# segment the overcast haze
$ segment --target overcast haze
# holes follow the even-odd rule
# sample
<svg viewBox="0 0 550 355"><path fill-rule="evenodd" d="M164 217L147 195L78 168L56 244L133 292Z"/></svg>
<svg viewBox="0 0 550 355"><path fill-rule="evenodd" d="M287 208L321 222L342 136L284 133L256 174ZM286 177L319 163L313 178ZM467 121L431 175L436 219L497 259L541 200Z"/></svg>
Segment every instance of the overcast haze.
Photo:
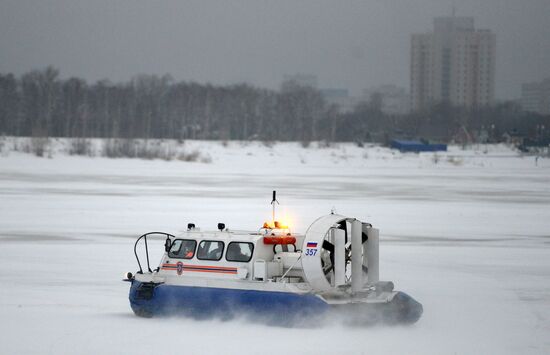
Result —
<svg viewBox="0 0 550 355"><path fill-rule="evenodd" d="M431 31L433 17L451 14L452 1L430 0L296 1L86 1L82 0L14 1L0 0L0 72L20 73L50 65L60 69L62 77L77 76L93 81L106 78L112 81L127 80L137 73L158 74L170 73L176 80L190 80L220 84L248 82L258 86L277 88L284 74L311 73L319 76L319 87L348 88L355 94L368 87L392 83L408 88L410 33ZM475 17L477 28L488 28L497 34L497 65L496 94L498 99L519 97L521 83L550 77L550 0L455 0L457 15Z"/></svg>

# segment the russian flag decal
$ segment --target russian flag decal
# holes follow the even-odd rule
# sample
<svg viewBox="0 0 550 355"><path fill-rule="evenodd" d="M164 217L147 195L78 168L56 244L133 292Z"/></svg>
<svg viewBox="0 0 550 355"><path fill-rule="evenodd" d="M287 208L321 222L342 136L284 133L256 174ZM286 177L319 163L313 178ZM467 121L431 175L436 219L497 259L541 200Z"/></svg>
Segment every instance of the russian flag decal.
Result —
<svg viewBox="0 0 550 355"><path fill-rule="evenodd" d="M317 244L319 243L315 242L307 242L307 243L306 247L309 248L317 248Z"/></svg>

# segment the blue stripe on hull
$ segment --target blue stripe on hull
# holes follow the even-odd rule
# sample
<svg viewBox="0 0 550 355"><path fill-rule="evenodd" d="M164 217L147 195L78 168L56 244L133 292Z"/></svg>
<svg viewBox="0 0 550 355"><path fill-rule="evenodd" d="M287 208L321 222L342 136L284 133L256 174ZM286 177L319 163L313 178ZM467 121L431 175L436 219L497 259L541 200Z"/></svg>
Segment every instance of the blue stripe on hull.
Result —
<svg viewBox="0 0 550 355"><path fill-rule="evenodd" d="M349 325L369 325L378 323L397 324L408 324L415 323L421 316L423 312L423 306L404 292L398 292L390 303L348 303L330 306L320 298L310 294L297 294L286 292L274 292L251 290L241 290L203 287L178 286L161 284L143 283L133 280L129 296L131 307L135 314L146 317L168 315L183 315L201 319L212 318L230 319L236 316L254 316L253 320L279 325L306 325L319 323L325 315L330 319L335 315Z"/></svg>
<svg viewBox="0 0 550 355"><path fill-rule="evenodd" d="M265 315L286 320L290 318L321 314L329 308L324 301L313 295L305 295L283 292L274 292L251 290L244 290L167 285L162 284L155 287L151 284L142 283L134 280L131 287L129 297L132 309L137 315L144 316L181 314L198 318L205 318L216 317L229 318L235 315L254 314Z"/></svg>

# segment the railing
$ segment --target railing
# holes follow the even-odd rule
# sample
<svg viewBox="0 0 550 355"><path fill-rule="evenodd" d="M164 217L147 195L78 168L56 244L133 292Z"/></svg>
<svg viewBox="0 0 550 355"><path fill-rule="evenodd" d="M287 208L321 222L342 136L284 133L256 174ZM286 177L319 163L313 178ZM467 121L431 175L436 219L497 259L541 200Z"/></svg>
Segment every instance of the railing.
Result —
<svg viewBox="0 0 550 355"><path fill-rule="evenodd" d="M136 241L134 247L134 252L139 268L139 272L137 273L143 274L143 270L137 253L137 246L140 240L144 238L146 256L147 264L147 268L150 273L153 272L150 267L147 238L149 236L156 235L160 235L166 237L165 246L165 251L168 251L171 245L170 238L171 237L175 239L176 237L171 234L163 232L150 232L140 236Z"/></svg>

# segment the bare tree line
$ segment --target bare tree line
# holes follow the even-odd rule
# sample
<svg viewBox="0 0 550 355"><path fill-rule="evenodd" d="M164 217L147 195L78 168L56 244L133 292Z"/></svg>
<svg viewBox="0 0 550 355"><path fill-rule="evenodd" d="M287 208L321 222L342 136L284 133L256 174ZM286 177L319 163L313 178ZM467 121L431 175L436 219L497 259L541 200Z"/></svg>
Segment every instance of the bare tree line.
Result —
<svg viewBox="0 0 550 355"><path fill-rule="evenodd" d="M276 140L305 140L322 139L321 121L328 119L324 102L319 92L311 88L288 83L279 91L256 88L245 84L226 86L216 86L185 82L175 82L170 76L140 75L125 83L113 83L103 80L91 85L79 78L60 79L57 69L49 68L32 71L17 78L12 74L0 75L0 133L18 136L29 136L33 135L67 137L206 139L242 140L251 139Z"/></svg>
<svg viewBox="0 0 550 355"><path fill-rule="evenodd" d="M406 115L385 115L376 104L376 99L358 105L353 112L338 116L336 137L343 141L369 141L386 142L391 138L422 139L441 142L470 143L498 143L506 140L506 134L518 135L533 141L550 139L550 116L544 116L536 113L526 112L521 109L520 105L512 101L502 102L492 106L467 109L463 107L457 107L444 103L435 104L430 108L423 111L413 112ZM352 131L347 127L356 127Z"/></svg>
<svg viewBox="0 0 550 355"><path fill-rule="evenodd" d="M469 140L479 140L481 136L490 141L499 141L503 133L515 130L534 136L550 132L550 117L523 112L517 104L509 102L494 106L468 110L443 104L436 105L427 111L398 116L382 113L379 97L373 97L370 101L359 104L353 112L339 114L336 106L327 104L318 90L291 82L284 83L278 91L253 87L246 84L219 86L181 81L176 83L170 76L140 75L127 82L115 83L105 80L90 84L79 78L60 79L57 69L48 68L29 72L17 77L12 74L0 74L0 134L19 136L50 137L146 138L245 140L254 139L268 141L372 141L383 142L395 137L422 138L447 142L465 135Z"/></svg>

